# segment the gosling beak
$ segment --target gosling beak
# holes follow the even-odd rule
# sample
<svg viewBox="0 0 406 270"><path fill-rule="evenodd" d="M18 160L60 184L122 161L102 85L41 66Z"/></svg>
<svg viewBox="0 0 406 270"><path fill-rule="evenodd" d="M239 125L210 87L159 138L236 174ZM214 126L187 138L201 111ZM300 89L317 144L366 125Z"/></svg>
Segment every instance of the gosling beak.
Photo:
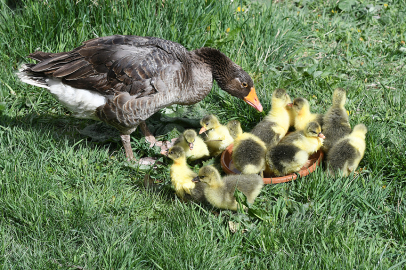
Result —
<svg viewBox="0 0 406 270"><path fill-rule="evenodd" d="M194 183L198 182L201 182L199 176L198 176L194 178L193 177L192 182L196 182Z"/></svg>
<svg viewBox="0 0 406 270"><path fill-rule="evenodd" d="M264 111L263 110L263 108L258 98L254 87L252 87L250 92L249 93L245 98L244 96L244 101L256 109L260 112Z"/></svg>
<svg viewBox="0 0 406 270"><path fill-rule="evenodd" d="M325 139L325 134L324 136L321 132L318 134L318 138L319 137L323 139Z"/></svg>
<svg viewBox="0 0 406 270"><path fill-rule="evenodd" d="M207 131L206 127L202 127L199 132L199 134L203 133L203 132Z"/></svg>
<svg viewBox="0 0 406 270"><path fill-rule="evenodd" d="M193 143L189 143L189 149L192 150L193 150L194 144Z"/></svg>
<svg viewBox="0 0 406 270"><path fill-rule="evenodd" d="M163 149L160 153L163 155L168 156L168 149L164 150Z"/></svg>
<svg viewBox="0 0 406 270"><path fill-rule="evenodd" d="M286 106L290 108L294 107L293 106L293 103L288 103Z"/></svg>

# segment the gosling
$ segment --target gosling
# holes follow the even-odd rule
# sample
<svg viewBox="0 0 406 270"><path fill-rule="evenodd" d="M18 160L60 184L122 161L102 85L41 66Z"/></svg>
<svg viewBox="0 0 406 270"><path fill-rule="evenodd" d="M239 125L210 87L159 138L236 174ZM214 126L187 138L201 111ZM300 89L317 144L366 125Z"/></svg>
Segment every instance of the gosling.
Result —
<svg viewBox="0 0 406 270"><path fill-rule="evenodd" d="M323 132L326 138L323 144L322 150L328 158L329 151L335 143L345 136L351 133L351 127L349 123L349 118L346 110L344 106L346 101L346 92L343 88L338 88L333 92L332 105L323 118L323 124L322 128Z"/></svg>
<svg viewBox="0 0 406 270"><path fill-rule="evenodd" d="M315 114L311 113L310 109L310 105L307 99L300 97L299 98L295 98L292 103L292 110L294 114L294 122L293 120L294 126L296 131L305 129L306 125L310 122L314 121L318 123L319 123L320 126L323 126L323 115L321 114Z"/></svg>
<svg viewBox="0 0 406 270"><path fill-rule="evenodd" d="M294 132L283 138L279 144L271 148L266 155L267 169L275 175L278 176L282 176L300 171L300 170L307 161L310 155L318 151L322 145L325 137L321 131L320 125L316 122L309 122L304 130Z"/></svg>
<svg viewBox="0 0 406 270"><path fill-rule="evenodd" d="M205 183L204 193L207 200L211 205L221 209L228 209L236 211L238 206L237 202L234 196L235 188L239 190L247 197L247 201L252 204L257 196L258 196L264 184L262 178L258 175L237 175L227 176L222 179L218 171L212 166L205 166L200 169L197 177L192 181Z"/></svg>
<svg viewBox="0 0 406 270"><path fill-rule="evenodd" d="M264 142L256 136L250 133L243 133L240 122L236 120L231 120L227 125L228 130L229 129L230 133L234 140L233 150L232 155L232 159L235 166L243 174L257 174L261 172L265 169L265 162L266 146Z"/></svg>
<svg viewBox="0 0 406 270"><path fill-rule="evenodd" d="M180 146L184 149L187 160L188 158L191 162L192 161L210 156L208 148L206 144L203 140L203 139L199 137L195 131L191 129L189 129L184 131L180 137L175 141L174 145L176 145Z"/></svg>
<svg viewBox="0 0 406 270"><path fill-rule="evenodd" d="M291 100L289 96L284 89L277 89L273 92L272 99L272 106L267 116L252 129L251 133L255 135L263 141L266 145L267 149L269 149L277 144L287 133L291 123L290 117L291 113Z"/></svg>
<svg viewBox="0 0 406 270"><path fill-rule="evenodd" d="M202 127L199 134L206 133L206 137L205 141L208 147L211 156L217 156L223 152L232 142L233 144L233 139L230 134L226 126L220 124L216 116L212 115L208 115L201 119L200 123Z"/></svg>
<svg viewBox="0 0 406 270"><path fill-rule="evenodd" d="M359 163L363 157L365 152L366 146L365 139L367 131L367 127L363 124L356 125L351 133L340 140L332 147L327 158L327 168L330 175L335 175L340 172L341 172L343 176L347 176L357 168Z"/></svg>
<svg viewBox="0 0 406 270"><path fill-rule="evenodd" d="M187 165L185 152L181 146L174 146L168 150L167 156L173 160L173 164L170 168L170 174L172 185L175 190L175 192L181 199L188 198L190 195L193 200L200 202L205 202L203 186L192 181L197 175L192 169Z"/></svg>

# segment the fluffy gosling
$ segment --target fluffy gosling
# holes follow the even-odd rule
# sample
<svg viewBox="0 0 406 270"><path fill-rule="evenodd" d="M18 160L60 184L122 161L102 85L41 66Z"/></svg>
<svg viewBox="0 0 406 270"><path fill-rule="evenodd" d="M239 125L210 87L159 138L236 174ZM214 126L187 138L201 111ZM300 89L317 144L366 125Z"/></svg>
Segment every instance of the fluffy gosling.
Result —
<svg viewBox="0 0 406 270"><path fill-rule="evenodd" d="M187 164L185 152L181 146L174 146L168 150L167 156L173 160L173 163L170 168L170 173L171 181L176 193L179 197L183 199L189 197L186 195L190 195L193 200L203 202L205 201L204 194L204 186L196 183L192 181L197 175Z"/></svg>
<svg viewBox="0 0 406 270"><path fill-rule="evenodd" d="M212 115L208 115L201 119L200 123L202 127L199 133L200 135L205 131L206 135L205 141L208 147L211 156L216 156L222 153L233 141L233 139L230 134L226 126L220 124L216 116Z"/></svg>
<svg viewBox="0 0 406 270"><path fill-rule="evenodd" d="M174 145L176 145L180 146L184 149L187 160L188 158L191 162L192 161L203 158L208 157L210 154L207 146L203 139L199 137L195 131L191 129L189 129L184 131L180 137L175 141Z"/></svg>
<svg viewBox="0 0 406 270"><path fill-rule="evenodd" d="M200 169L197 177L192 181L205 183L204 193L207 200L210 204L218 208L224 209L237 210L238 205L236 200L234 194L236 188L242 192L246 196L249 203L253 203L255 199L259 194L264 184L262 178L258 175L237 175L227 176L222 179L218 171L212 166L205 166Z"/></svg>
<svg viewBox="0 0 406 270"><path fill-rule="evenodd" d="M325 137L321 131L320 125L316 122L309 122L304 130L293 132L284 137L279 144L271 148L266 155L267 169L277 176L283 176L291 173L300 171L300 170L307 161L309 156L319 150L323 143Z"/></svg>
<svg viewBox="0 0 406 270"><path fill-rule="evenodd" d="M331 149L327 158L327 168L331 176L341 171L343 176L347 176L357 168L359 163L363 157L365 152L366 147L365 138L367 131L367 127L363 124L356 125L351 133L338 141Z"/></svg>
<svg viewBox="0 0 406 270"><path fill-rule="evenodd" d="M291 121L290 118L291 100L289 96L284 89L277 89L273 92L272 99L272 105L271 109L266 117L254 127L251 133L255 135L263 141L266 145L267 149L269 149L277 144L286 134L290 126Z"/></svg>
<svg viewBox="0 0 406 270"><path fill-rule="evenodd" d="M231 120L227 125L231 135L234 139L234 143L233 147L232 158L235 167L239 170L244 174L257 174L265 169L265 162L266 146L264 142L256 136L250 133L244 133L241 127L240 121L235 120Z"/></svg>
<svg viewBox="0 0 406 270"><path fill-rule="evenodd" d="M322 125L323 134L327 137L324 141L322 149L324 153L328 156L329 151L335 143L345 136L351 133L351 127L349 123L349 119L348 115L344 106L346 101L346 92L343 88L338 88L333 92L332 105L326 113L323 118L323 127Z"/></svg>

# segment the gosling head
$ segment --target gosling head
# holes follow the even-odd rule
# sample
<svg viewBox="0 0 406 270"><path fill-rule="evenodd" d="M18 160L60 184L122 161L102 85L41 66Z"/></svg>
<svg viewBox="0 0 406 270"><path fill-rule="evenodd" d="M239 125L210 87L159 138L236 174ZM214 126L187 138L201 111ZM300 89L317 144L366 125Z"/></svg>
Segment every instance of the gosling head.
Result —
<svg viewBox="0 0 406 270"><path fill-rule="evenodd" d="M232 138L235 139L240 135L244 132L243 131L241 127L241 123L237 120L232 120L227 123L227 127Z"/></svg>
<svg viewBox="0 0 406 270"><path fill-rule="evenodd" d="M303 112L308 111L310 106L309 107L309 103L306 98L299 97L294 99L292 105L293 110L297 116Z"/></svg>
<svg viewBox="0 0 406 270"><path fill-rule="evenodd" d="M183 132L183 136L186 142L188 143L190 151L191 150L193 150L195 141L197 134L194 130L188 129Z"/></svg>
<svg viewBox="0 0 406 270"><path fill-rule="evenodd" d="M213 185L214 183L219 181L221 178L221 177L217 169L214 167L210 165L209 166L205 166L200 169L197 177L196 177L191 181L196 182L201 182L205 183L209 185Z"/></svg>
<svg viewBox="0 0 406 270"><path fill-rule="evenodd" d="M174 146L170 148L167 153L167 156L173 160L176 160L180 158L185 157L185 153L182 147L178 146Z"/></svg>
<svg viewBox="0 0 406 270"><path fill-rule="evenodd" d="M367 131L367 127L363 124L360 124L356 125L353 129L353 133L359 136L360 137L365 138Z"/></svg>
<svg viewBox="0 0 406 270"><path fill-rule="evenodd" d="M287 93L285 89L279 88L275 90L274 91L272 97L272 106L283 107L287 107L287 108L291 107L291 99L289 95Z"/></svg>
<svg viewBox="0 0 406 270"><path fill-rule="evenodd" d="M344 105L346 101L346 90L342 88L336 88L333 93L332 105L338 107L344 107Z"/></svg>
<svg viewBox="0 0 406 270"><path fill-rule="evenodd" d="M199 132L199 134L200 134L206 131L214 128L220 125L219 121L218 121L217 117L211 114L206 116L201 119L200 123L202 127Z"/></svg>
<svg viewBox="0 0 406 270"><path fill-rule="evenodd" d="M325 137L323 133L321 132L321 128L319 124L316 122L311 122L307 124L305 128L304 133L306 137L319 137L323 139L325 139Z"/></svg>

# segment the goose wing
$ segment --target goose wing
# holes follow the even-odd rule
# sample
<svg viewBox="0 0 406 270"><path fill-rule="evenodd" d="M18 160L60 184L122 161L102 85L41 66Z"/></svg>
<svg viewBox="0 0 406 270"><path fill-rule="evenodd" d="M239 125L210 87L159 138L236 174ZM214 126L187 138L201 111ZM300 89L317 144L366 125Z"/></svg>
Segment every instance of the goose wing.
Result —
<svg viewBox="0 0 406 270"><path fill-rule="evenodd" d="M32 72L50 77L60 78L66 84L76 88L93 90L106 95L112 95L121 92L126 92L136 98L155 94L157 90L151 80L164 77L163 73L172 72L183 70L177 84L184 83L188 80L190 63L187 50L181 45L174 42L152 37L127 36L118 35L92 39L84 42L83 45L69 52L55 53L34 52L28 56L40 62L30 67Z"/></svg>

